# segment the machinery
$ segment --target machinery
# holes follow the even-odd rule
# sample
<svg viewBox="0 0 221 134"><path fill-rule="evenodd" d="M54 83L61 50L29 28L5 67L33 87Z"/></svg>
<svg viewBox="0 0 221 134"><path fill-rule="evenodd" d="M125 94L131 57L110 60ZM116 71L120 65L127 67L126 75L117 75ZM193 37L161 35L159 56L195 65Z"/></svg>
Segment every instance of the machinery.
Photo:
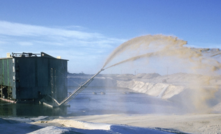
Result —
<svg viewBox="0 0 221 134"><path fill-rule="evenodd" d="M67 95L67 88L66 84L67 72L67 64L68 60L53 57L43 52L39 54L30 53L26 53L17 53L7 54L7 58L0 58L0 98L4 99L11 100L18 102L31 101L37 101L47 96L51 96L57 100L62 101Z"/></svg>
<svg viewBox="0 0 221 134"><path fill-rule="evenodd" d="M17 102L31 101L40 102L51 107L58 107L62 106L72 98L73 98L85 88L93 81L94 77L98 75L98 74L105 69L102 69L83 84L71 94L67 96L67 60L53 57L43 52L39 54L30 53L21 53L17 53L7 54L7 58L0 58L0 99Z"/></svg>

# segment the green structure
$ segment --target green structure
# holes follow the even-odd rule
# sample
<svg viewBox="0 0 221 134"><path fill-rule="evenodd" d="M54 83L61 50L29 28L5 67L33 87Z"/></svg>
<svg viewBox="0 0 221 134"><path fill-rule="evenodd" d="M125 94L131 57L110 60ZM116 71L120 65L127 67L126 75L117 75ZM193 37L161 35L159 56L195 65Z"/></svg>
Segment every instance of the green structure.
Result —
<svg viewBox="0 0 221 134"><path fill-rule="evenodd" d="M67 77L67 60L62 59L53 57L45 53L41 52L41 54L25 53L16 53L8 54L6 58L1 58L0 61L0 97L5 99L9 99L19 101L38 100L46 96L50 96L58 100L63 100L67 95L66 79Z"/></svg>

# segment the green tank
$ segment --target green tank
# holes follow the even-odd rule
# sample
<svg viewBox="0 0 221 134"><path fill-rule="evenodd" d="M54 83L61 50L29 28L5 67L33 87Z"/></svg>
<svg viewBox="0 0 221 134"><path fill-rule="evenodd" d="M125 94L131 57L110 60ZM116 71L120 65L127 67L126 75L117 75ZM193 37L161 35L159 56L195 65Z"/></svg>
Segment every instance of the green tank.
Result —
<svg viewBox="0 0 221 134"><path fill-rule="evenodd" d="M67 95L67 64L68 60L53 57L43 52L39 54L27 53L16 53L8 54L6 58L1 58L0 61L0 97L5 99L9 99L19 101L38 100L46 96L51 96L59 101L63 100Z"/></svg>

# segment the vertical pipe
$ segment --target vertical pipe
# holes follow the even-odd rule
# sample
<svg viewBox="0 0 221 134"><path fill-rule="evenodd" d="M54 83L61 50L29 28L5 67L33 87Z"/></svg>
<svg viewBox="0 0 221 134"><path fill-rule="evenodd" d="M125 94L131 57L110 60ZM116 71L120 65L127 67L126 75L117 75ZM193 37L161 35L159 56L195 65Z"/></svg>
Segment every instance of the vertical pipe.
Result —
<svg viewBox="0 0 221 134"><path fill-rule="evenodd" d="M51 83L50 85L51 81L50 72L51 72L50 63L50 59L49 58L47 59L48 63L48 88L46 92L46 94L51 94Z"/></svg>
<svg viewBox="0 0 221 134"><path fill-rule="evenodd" d="M39 98L39 94L38 83L38 75L37 68L38 70L37 65L37 58L35 57L33 57L34 61L34 73L35 85L33 91L34 91L34 95L32 95L37 97L35 98Z"/></svg>
<svg viewBox="0 0 221 134"><path fill-rule="evenodd" d="M7 59L7 73L8 85L9 87L9 59Z"/></svg>
<svg viewBox="0 0 221 134"><path fill-rule="evenodd" d="M2 61L2 82L3 84L2 85L6 84L5 83L5 76L4 63L4 58Z"/></svg>

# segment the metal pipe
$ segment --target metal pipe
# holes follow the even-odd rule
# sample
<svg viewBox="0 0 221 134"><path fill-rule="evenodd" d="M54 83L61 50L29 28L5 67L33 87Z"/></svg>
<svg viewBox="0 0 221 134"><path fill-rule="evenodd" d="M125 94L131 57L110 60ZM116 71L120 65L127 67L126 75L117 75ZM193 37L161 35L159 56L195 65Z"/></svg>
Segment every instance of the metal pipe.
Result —
<svg viewBox="0 0 221 134"><path fill-rule="evenodd" d="M105 70L103 69L102 69L94 75L82 85L69 96L64 99L64 100L59 103L57 102L58 101L53 99L56 103L59 107L60 106L67 102L73 97L74 97L78 94L92 82L94 78L95 77L101 72Z"/></svg>

